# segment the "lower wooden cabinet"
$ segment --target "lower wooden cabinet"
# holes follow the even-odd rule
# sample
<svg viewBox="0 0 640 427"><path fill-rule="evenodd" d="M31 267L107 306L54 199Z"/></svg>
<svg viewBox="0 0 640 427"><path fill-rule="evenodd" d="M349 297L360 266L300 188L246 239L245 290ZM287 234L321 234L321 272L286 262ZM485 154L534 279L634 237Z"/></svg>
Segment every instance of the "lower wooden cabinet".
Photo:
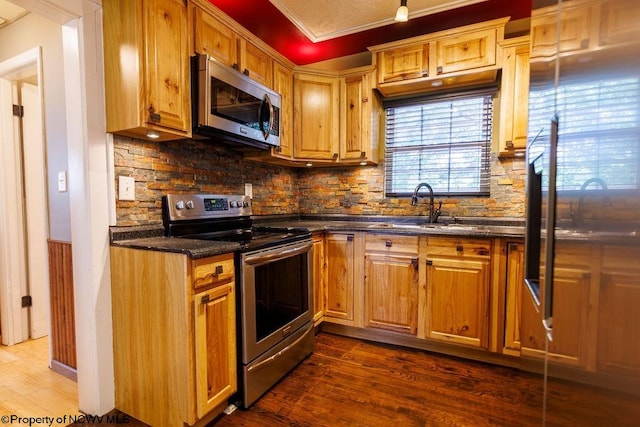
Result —
<svg viewBox="0 0 640 427"><path fill-rule="evenodd" d="M195 260L181 254L112 246L110 260L113 315L113 338L115 385L115 402L118 409L149 425L181 426L209 422L225 408L227 399L237 390L236 367L235 276L233 266L233 253Z"/></svg>
<svg viewBox="0 0 640 427"><path fill-rule="evenodd" d="M417 331L418 307L418 236L380 235L368 234L365 239L365 326L375 328L386 329L416 335Z"/></svg>
<svg viewBox="0 0 640 427"><path fill-rule="evenodd" d="M521 316L523 300L523 292L527 292L524 288L524 263L525 255L523 243L510 242L506 244L506 268L504 330L504 335L503 352L507 354L519 355L521 346ZM523 303L528 303L525 298Z"/></svg>
<svg viewBox="0 0 640 427"><path fill-rule="evenodd" d="M327 297L326 272L326 262L324 238L324 233L317 233L312 235L313 245L313 279L314 301L314 314L313 319L316 324L320 323L325 312L326 301Z"/></svg>
<svg viewBox="0 0 640 427"><path fill-rule="evenodd" d="M491 240L447 238L429 238L427 249L427 292L429 325L427 334L429 338L483 348L488 347L489 309L489 293Z"/></svg>
<svg viewBox="0 0 640 427"><path fill-rule="evenodd" d="M553 340L549 344L549 358L555 362L572 365L584 366L586 355L587 346L590 341L587 319L589 303L590 283L591 245L581 245L559 241L555 243L560 249L561 256L556 257L554 273L554 293ZM523 355L532 356L543 356L545 348L546 334L543 326L541 314L534 307L531 296L527 295L521 307L521 351Z"/></svg>
<svg viewBox="0 0 640 427"><path fill-rule="evenodd" d="M327 319L347 321L347 324L352 323L354 319L354 294L355 272L355 234L351 233L328 233L325 238L327 265L326 273L327 283L325 313L325 318Z"/></svg>
<svg viewBox="0 0 640 427"><path fill-rule="evenodd" d="M617 246L604 246L602 253L602 263L598 307L597 350L597 370L624 375L640 375L640 304L640 265L628 265L628 259L640 259L640 251L639 247Z"/></svg>

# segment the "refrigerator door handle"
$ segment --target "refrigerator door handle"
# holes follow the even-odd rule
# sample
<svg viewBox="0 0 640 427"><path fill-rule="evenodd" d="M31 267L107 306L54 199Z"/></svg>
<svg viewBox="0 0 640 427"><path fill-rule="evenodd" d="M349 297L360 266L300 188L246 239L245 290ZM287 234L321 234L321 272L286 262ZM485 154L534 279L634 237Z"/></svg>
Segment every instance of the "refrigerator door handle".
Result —
<svg viewBox="0 0 640 427"><path fill-rule="evenodd" d="M558 113L551 120L551 129L549 153L549 184L548 189L546 225L547 233L545 244L545 269L543 294L541 300L541 306L543 318L542 322L547 334L549 341L553 341L553 307L554 273L555 247L556 211L557 203L557 192L556 185L558 140L559 122Z"/></svg>

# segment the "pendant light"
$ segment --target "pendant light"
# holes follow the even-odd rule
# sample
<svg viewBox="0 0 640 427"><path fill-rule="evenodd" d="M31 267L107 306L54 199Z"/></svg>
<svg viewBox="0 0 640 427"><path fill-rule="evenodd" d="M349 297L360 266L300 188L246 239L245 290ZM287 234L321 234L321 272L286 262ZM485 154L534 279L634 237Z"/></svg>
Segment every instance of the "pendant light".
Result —
<svg viewBox="0 0 640 427"><path fill-rule="evenodd" d="M409 12L407 6L407 0L401 0L401 4L397 10L395 17L395 21L400 22L404 22L408 21L408 16Z"/></svg>

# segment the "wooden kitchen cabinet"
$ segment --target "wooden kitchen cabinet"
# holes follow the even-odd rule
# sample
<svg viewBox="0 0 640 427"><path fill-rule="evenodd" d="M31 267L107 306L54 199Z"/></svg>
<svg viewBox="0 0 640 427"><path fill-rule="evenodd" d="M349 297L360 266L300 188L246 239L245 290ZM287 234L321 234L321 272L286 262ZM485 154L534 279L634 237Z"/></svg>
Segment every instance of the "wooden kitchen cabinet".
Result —
<svg viewBox="0 0 640 427"><path fill-rule="evenodd" d="M252 79L270 88L273 86L273 60L270 55L261 49L256 45L250 41L244 38L240 38L239 43L239 63L238 69L243 73Z"/></svg>
<svg viewBox="0 0 640 427"><path fill-rule="evenodd" d="M337 77L305 73L294 73L294 156L296 160L325 161L334 161L338 159L339 125L339 95L340 81Z"/></svg>
<svg viewBox="0 0 640 427"><path fill-rule="evenodd" d="M226 65L238 67L238 36L230 27L226 25L206 11L194 5L193 8L194 52L208 55L218 60Z"/></svg>
<svg viewBox="0 0 640 427"><path fill-rule="evenodd" d="M524 288L524 261L525 257L524 248L524 244L520 243L510 242L506 244L507 259L506 264L506 285L504 327L504 343L503 352L508 354L519 355L521 346L521 315L523 300L523 292L527 292ZM525 299L524 303L529 303Z"/></svg>
<svg viewBox="0 0 640 427"><path fill-rule="evenodd" d="M568 3L562 7L562 19L560 25L560 31L562 38L558 41L558 31L557 6L551 6L534 10L531 19L531 58L543 58L552 56L558 53L565 54L577 51L588 50L591 46L592 35L591 33L593 9L582 5L575 7Z"/></svg>
<svg viewBox="0 0 640 427"><path fill-rule="evenodd" d="M373 71L361 71L354 74L345 75L341 82L340 90L341 112L339 159L340 163L377 164L379 159L379 132L382 110L381 103L377 95L372 88Z"/></svg>
<svg viewBox="0 0 640 427"><path fill-rule="evenodd" d="M496 80L498 70L502 67L501 54L498 43L504 39L504 27L510 18L502 18L488 21L370 47L373 58L373 64L377 69L377 89L385 96L401 96L449 88L489 83Z"/></svg>
<svg viewBox="0 0 640 427"><path fill-rule="evenodd" d="M292 69L283 65L278 62L274 62L273 67L273 89L281 95L282 103L280 114L281 122L280 147L271 149L271 155L278 158L291 159L293 154L293 104L294 100L293 91L293 73Z"/></svg>
<svg viewBox="0 0 640 427"><path fill-rule="evenodd" d="M429 318L427 332L429 338L487 349L488 344L489 286L490 274L491 240L460 238L443 238L429 237L427 248L427 299Z"/></svg>
<svg viewBox="0 0 640 427"><path fill-rule="evenodd" d="M435 59L436 75L443 75L485 67L494 66L497 64L498 54L497 42L503 38L504 28L503 26L499 35L497 28L490 28L456 34L453 30L450 36L439 39L435 42L435 46L436 54Z"/></svg>
<svg viewBox="0 0 640 427"><path fill-rule="evenodd" d="M640 317L637 313L640 306L640 267L636 264L629 265L628 259L640 259L640 248L636 246L621 246L605 245L602 250L602 262L598 304L597 351L597 370L622 375L640 375Z"/></svg>
<svg viewBox="0 0 640 427"><path fill-rule="evenodd" d="M190 425L209 422L223 410L229 397L237 390L236 362L235 279L232 253L197 260L193 260L182 254L117 247L111 248L111 287L113 306L113 340L116 408L149 425Z"/></svg>
<svg viewBox="0 0 640 427"><path fill-rule="evenodd" d="M579 366L585 366L587 343L592 341L592 331L588 329L588 313L591 275L590 271L593 260L590 245L583 245L561 240L556 242L556 246L560 255L555 259L553 299L554 308L553 315L553 340L549 344L549 356L551 360L564 364ZM528 294L522 296L521 315L521 355L525 356L542 357L544 353L546 336L542 321L542 316L534 306L532 296ZM541 277L541 288L544 288L544 281ZM540 275L543 277L543 268Z"/></svg>
<svg viewBox="0 0 640 427"><path fill-rule="evenodd" d="M512 156L518 152L523 152L526 147L527 140L529 87L529 35L505 40L500 43L503 50L503 63L501 85L499 117L499 155L503 157Z"/></svg>
<svg viewBox="0 0 640 427"><path fill-rule="evenodd" d="M326 302L324 316L325 321L336 321L340 323L353 324L354 318L354 296L356 277L356 266L355 235L351 233L326 233L325 240L326 260L327 264L326 273Z"/></svg>
<svg viewBox="0 0 640 427"><path fill-rule="evenodd" d="M377 83L384 83L426 77L429 75L429 43L417 43L412 45L393 48L381 51L378 55L377 62Z"/></svg>
<svg viewBox="0 0 640 427"><path fill-rule="evenodd" d="M158 140L170 140L191 137L190 79L187 28L187 10L183 0L104 0L103 5L103 29L106 117L106 131L134 138L148 139L149 130L159 134Z"/></svg>
<svg viewBox="0 0 640 427"><path fill-rule="evenodd" d="M419 249L417 236L367 234L365 238L365 327L380 328L413 335L417 335L418 305L418 255Z"/></svg>
<svg viewBox="0 0 640 427"><path fill-rule="evenodd" d="M325 251L325 242L324 233L315 233L312 235L313 247L313 279L314 301L313 320L316 325L322 322L323 315L324 316L327 298L327 280L326 271L327 265Z"/></svg>

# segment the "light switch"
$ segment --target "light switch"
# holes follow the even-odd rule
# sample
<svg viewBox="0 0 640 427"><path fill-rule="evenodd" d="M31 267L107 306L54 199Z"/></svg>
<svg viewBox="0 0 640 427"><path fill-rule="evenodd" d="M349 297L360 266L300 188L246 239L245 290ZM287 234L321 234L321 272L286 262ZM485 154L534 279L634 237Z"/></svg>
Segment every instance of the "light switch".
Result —
<svg viewBox="0 0 640 427"><path fill-rule="evenodd" d="M250 183L246 183L244 184L245 190L245 195L250 197L251 199L253 195L252 192L252 184Z"/></svg>
<svg viewBox="0 0 640 427"><path fill-rule="evenodd" d="M135 181L133 177L123 176L119 176L118 195L119 200L126 201L135 201Z"/></svg>
<svg viewBox="0 0 640 427"><path fill-rule="evenodd" d="M58 192L66 192L67 190L67 182L66 171L59 171L58 174Z"/></svg>

